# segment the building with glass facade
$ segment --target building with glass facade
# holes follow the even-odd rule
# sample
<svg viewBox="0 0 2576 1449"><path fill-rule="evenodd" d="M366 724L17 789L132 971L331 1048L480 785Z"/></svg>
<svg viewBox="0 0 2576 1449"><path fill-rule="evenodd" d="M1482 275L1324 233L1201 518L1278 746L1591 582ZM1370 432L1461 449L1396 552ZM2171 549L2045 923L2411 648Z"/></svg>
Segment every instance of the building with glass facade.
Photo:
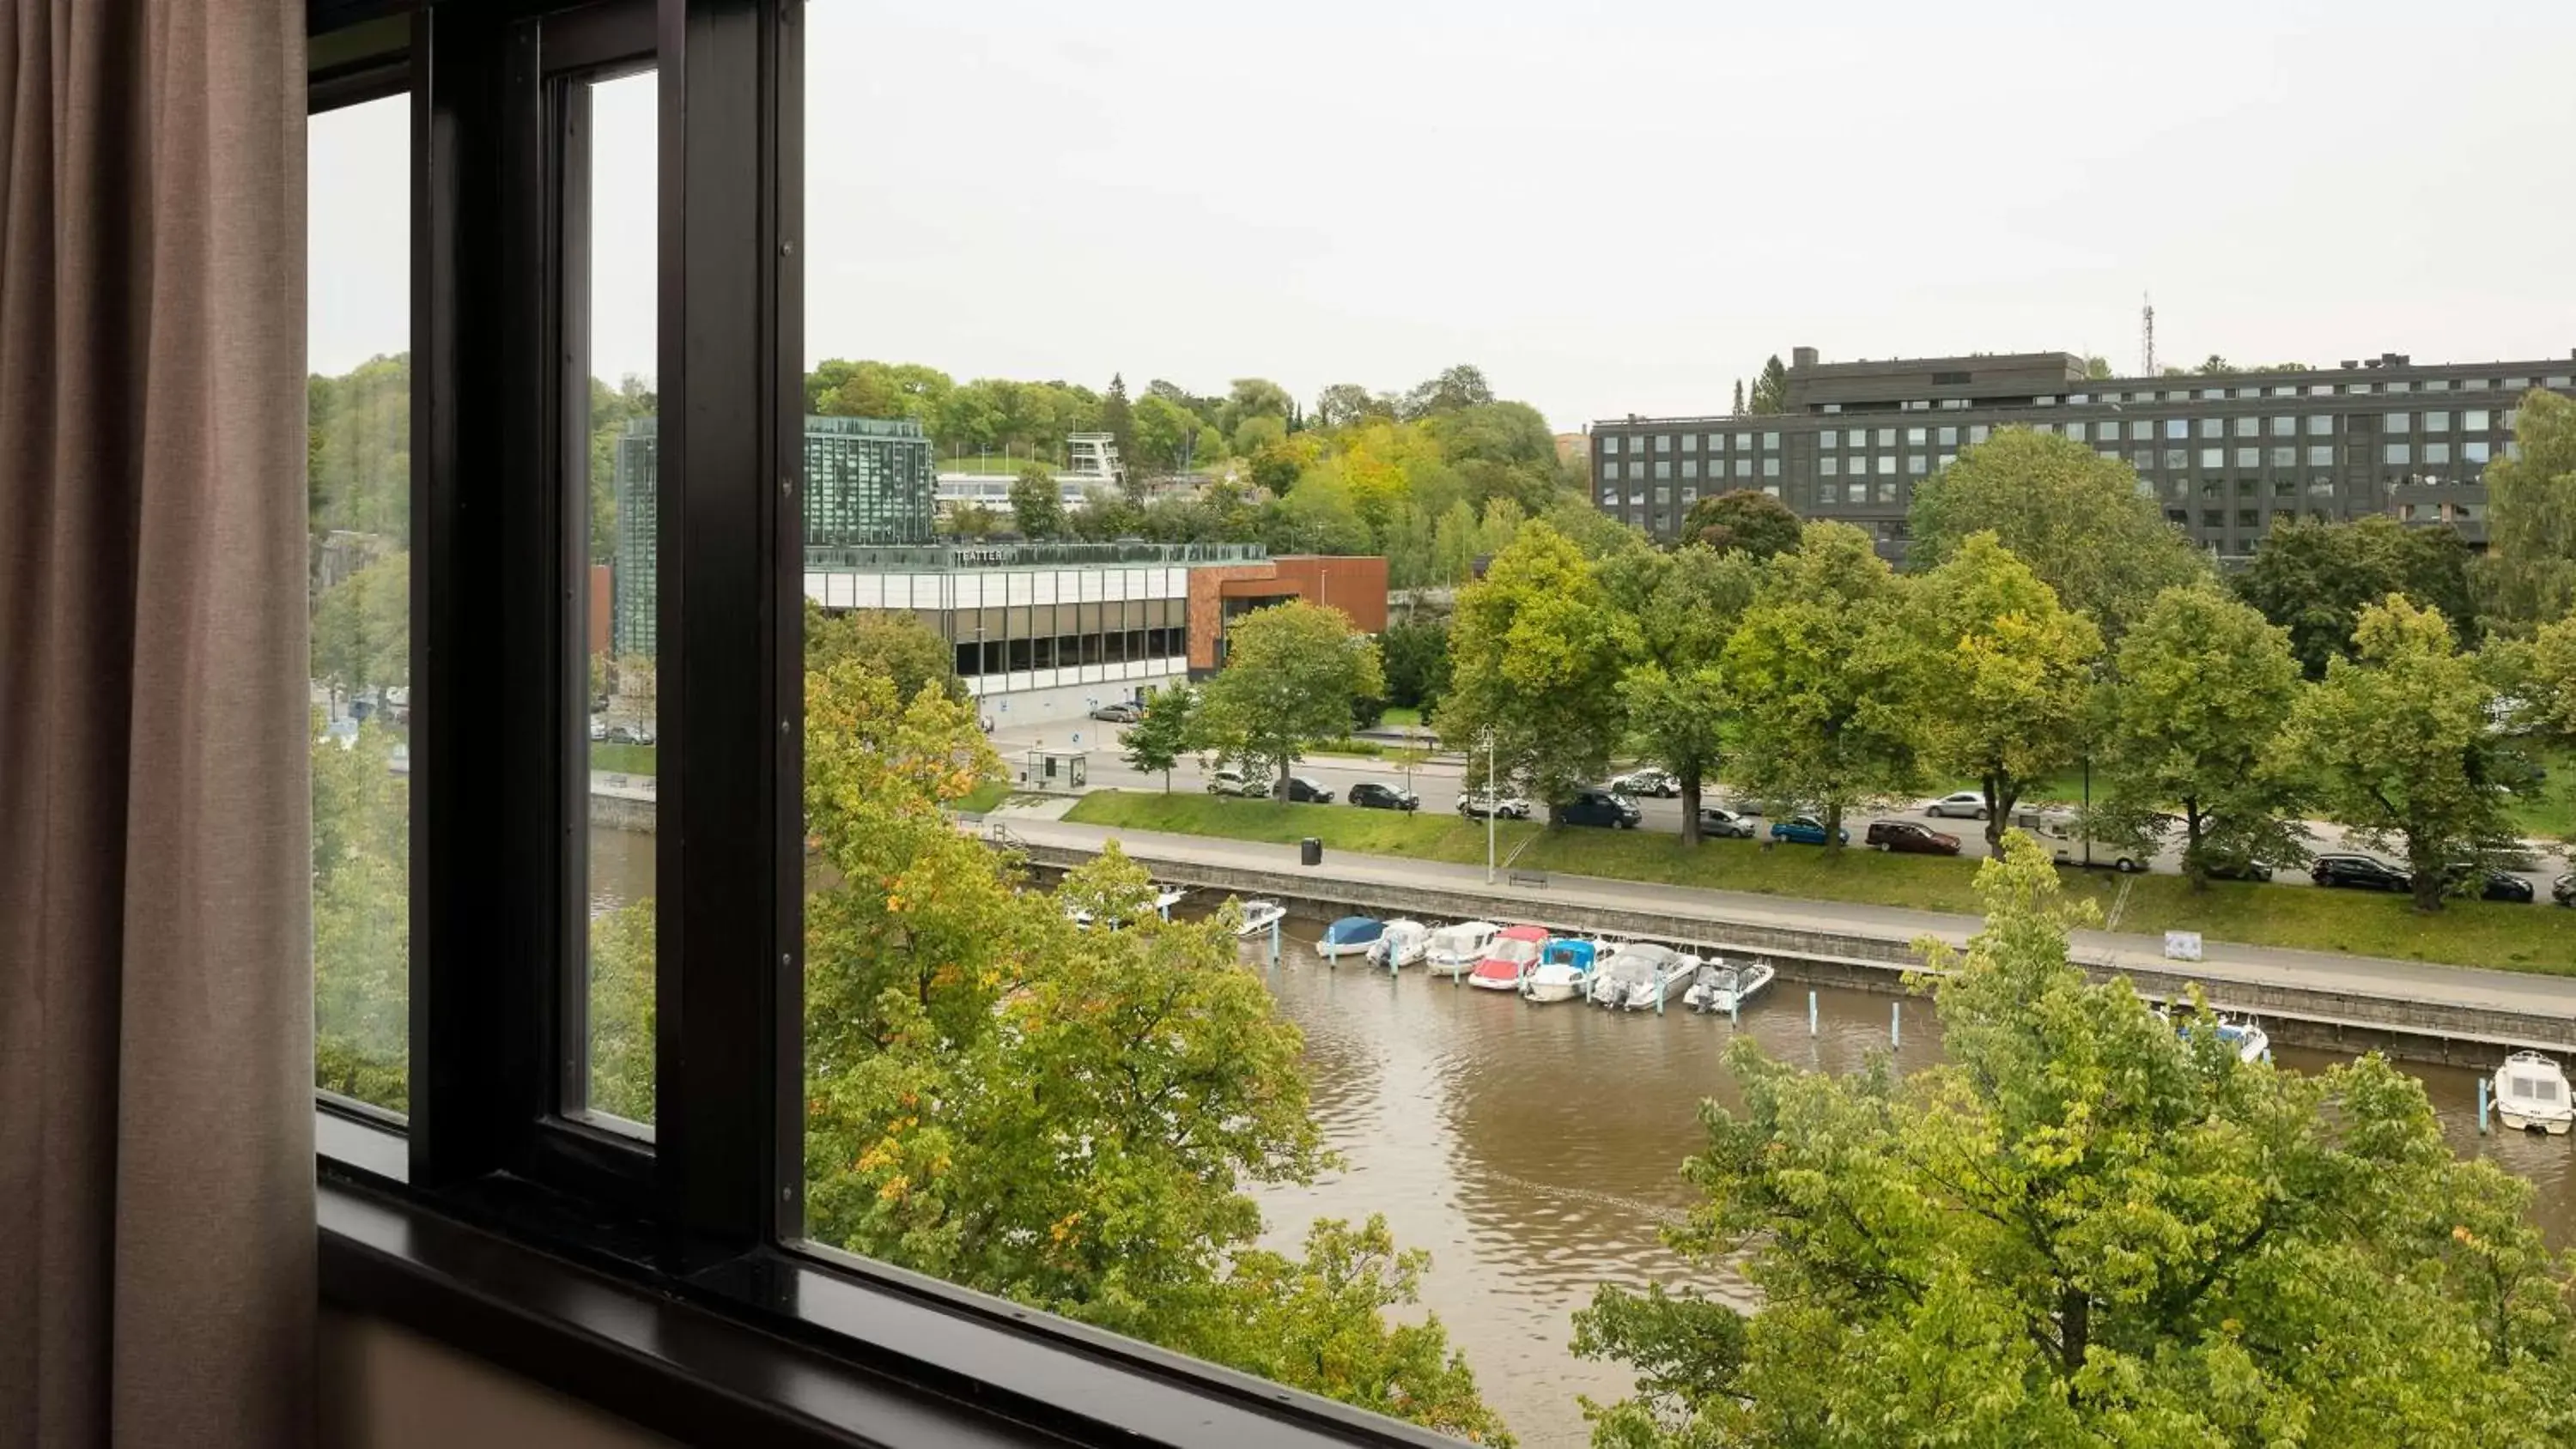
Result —
<svg viewBox="0 0 2576 1449"><path fill-rule="evenodd" d="M804 533L809 546L862 547L927 546L934 541L935 468L930 441L917 420L808 416L805 421ZM621 656L654 654L657 598L655 561L658 553L657 462L658 432L654 418L632 420L618 440L615 465L616 547L612 587L615 649Z"/></svg>
<svg viewBox="0 0 2576 1449"><path fill-rule="evenodd" d="M2420 365L2397 353L2329 368L2088 380L2082 358L2062 352L1825 364L1803 347L1787 372L1786 407L1781 414L1617 419L1592 425L1593 494L1602 511L1668 541L1697 499L1739 488L1778 496L1803 517L1840 519L1872 532L1887 555L1901 556L1914 488L1999 427L2026 427L2071 438L2135 469L2138 490L2199 545L2225 558L2250 556L2266 530L2295 519L2344 520L2376 513L2419 524L2450 523L2474 546L2486 540L2485 466L2510 452L2518 402L2534 388L2576 392L2576 359Z"/></svg>

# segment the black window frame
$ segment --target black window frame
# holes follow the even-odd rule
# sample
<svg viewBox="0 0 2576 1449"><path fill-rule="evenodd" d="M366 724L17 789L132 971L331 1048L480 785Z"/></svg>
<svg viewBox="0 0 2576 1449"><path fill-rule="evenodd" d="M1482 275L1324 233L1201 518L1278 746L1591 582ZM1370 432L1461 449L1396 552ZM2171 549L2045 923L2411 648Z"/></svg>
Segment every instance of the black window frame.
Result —
<svg viewBox="0 0 2576 1449"><path fill-rule="evenodd" d="M529 0L491 5L312 0L309 109L410 96L414 764L428 788L413 801L409 1117L316 1094L317 1204L325 1298L401 1322L655 1429L693 1439L794 1444L1049 1444L1446 1445L1439 1435L802 1240L802 34L799 0ZM580 250L579 84L648 64L659 80L659 781L656 1124L642 1141L561 1114L568 993L584 966L578 835L587 825L582 651L586 384Z"/></svg>

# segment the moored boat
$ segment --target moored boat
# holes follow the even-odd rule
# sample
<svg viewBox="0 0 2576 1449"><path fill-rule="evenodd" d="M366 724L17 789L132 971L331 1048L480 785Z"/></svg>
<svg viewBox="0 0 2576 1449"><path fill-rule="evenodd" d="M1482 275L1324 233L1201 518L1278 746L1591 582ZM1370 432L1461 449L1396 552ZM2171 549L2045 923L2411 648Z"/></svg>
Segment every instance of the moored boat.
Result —
<svg viewBox="0 0 2576 1449"><path fill-rule="evenodd" d="M1539 926L1515 925L1499 932L1469 974L1468 985L1482 989L1504 991L1517 991L1524 975L1538 963L1547 935Z"/></svg>
<svg viewBox="0 0 2576 1449"><path fill-rule="evenodd" d="M2493 1076L2494 1106L2505 1127L2564 1136L2576 1120L2576 1106L2571 1106L2568 1079L2555 1060L2533 1051L2518 1051L2510 1055Z"/></svg>
<svg viewBox="0 0 2576 1449"><path fill-rule="evenodd" d="M1487 949L1502 928L1495 923L1478 920L1457 923L1434 930L1426 943L1425 970L1434 975L1459 976L1467 973L1485 956Z"/></svg>
<svg viewBox="0 0 2576 1449"><path fill-rule="evenodd" d="M1349 956L1365 956L1373 945L1385 934L1385 923L1377 918L1353 915L1337 919L1328 925L1315 947L1316 954L1328 962Z"/></svg>
<svg viewBox="0 0 2576 1449"><path fill-rule="evenodd" d="M1367 952L1367 961L1374 967L1398 969L1421 964L1426 956L1432 932L1424 923L1399 917L1385 923L1384 932Z"/></svg>
<svg viewBox="0 0 2576 1449"><path fill-rule="evenodd" d="M1684 1004L1694 1010L1705 1013L1736 1013L1775 978L1775 968L1766 962L1731 963L1716 959L1701 965L1684 996Z"/></svg>
<svg viewBox="0 0 2576 1449"><path fill-rule="evenodd" d="M1623 945L1594 972L1586 996L1594 1004L1624 1010L1653 1009L1685 990L1696 974L1698 960L1658 943L1632 942Z"/></svg>
<svg viewBox="0 0 2576 1449"><path fill-rule="evenodd" d="M1594 941L1559 937L1545 941L1539 962L1523 978L1520 988L1525 1000L1541 1003L1570 1000L1580 996L1597 964L1598 954Z"/></svg>
<svg viewBox="0 0 2576 1449"><path fill-rule="evenodd" d="M1241 920L1236 933L1240 937L1248 937L1267 931L1284 920L1286 911L1278 902L1263 899L1254 899L1240 902Z"/></svg>

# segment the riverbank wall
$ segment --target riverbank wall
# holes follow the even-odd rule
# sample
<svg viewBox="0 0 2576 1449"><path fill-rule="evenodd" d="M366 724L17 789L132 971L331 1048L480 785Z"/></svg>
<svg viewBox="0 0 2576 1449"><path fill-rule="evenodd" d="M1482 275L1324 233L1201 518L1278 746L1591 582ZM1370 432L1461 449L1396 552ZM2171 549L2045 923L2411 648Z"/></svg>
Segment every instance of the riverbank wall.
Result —
<svg viewBox="0 0 2576 1449"><path fill-rule="evenodd" d="M1157 880L1210 895L1277 899L1298 919L1325 921L1349 913L1443 921L1476 919L1537 924L1572 933L1606 933L1768 961L1784 982L1901 993L1924 959L1915 939L1862 930L1828 931L1735 917L1676 898L1668 908L1648 909L1563 899L1579 883L1560 876L1543 902L1501 886L1399 883L1334 874L1330 867L1273 870L1160 855L1150 846L1130 841L1121 848ZM2375 1049L2394 1059L2489 1070L2507 1050L2527 1047L2564 1054L2576 1053L2576 1019L2429 1001L2373 991L2333 991L2231 975L2221 970L2077 948L2070 956L2097 980L2125 975L2141 994L2157 1000L2180 1000L2198 982L2213 1008L2259 1018L2275 1043L2355 1055ZM1045 881L1096 857L1093 849L1017 839L1007 841ZM1943 935L1954 945L1964 944L1966 932Z"/></svg>

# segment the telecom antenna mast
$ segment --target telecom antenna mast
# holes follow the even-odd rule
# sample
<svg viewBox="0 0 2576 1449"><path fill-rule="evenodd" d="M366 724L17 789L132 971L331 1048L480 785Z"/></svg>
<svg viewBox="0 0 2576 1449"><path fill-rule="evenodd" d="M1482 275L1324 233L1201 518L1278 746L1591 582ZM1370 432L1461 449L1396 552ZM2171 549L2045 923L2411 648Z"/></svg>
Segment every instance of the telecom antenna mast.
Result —
<svg viewBox="0 0 2576 1449"><path fill-rule="evenodd" d="M2141 330L2141 353L2140 376L2156 376L2154 328L2154 310L2149 297L2142 293Z"/></svg>

